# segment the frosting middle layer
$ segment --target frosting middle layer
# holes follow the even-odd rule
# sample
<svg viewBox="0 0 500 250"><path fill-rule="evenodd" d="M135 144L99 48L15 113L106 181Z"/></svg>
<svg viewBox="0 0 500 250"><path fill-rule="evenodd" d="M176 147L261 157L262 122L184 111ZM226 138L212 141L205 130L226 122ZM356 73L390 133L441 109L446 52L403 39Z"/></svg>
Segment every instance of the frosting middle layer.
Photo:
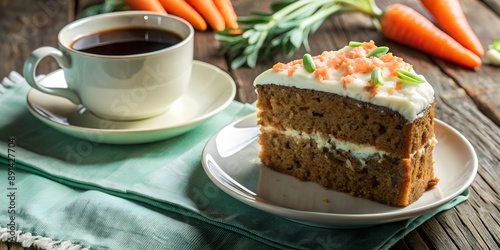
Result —
<svg viewBox="0 0 500 250"><path fill-rule="evenodd" d="M369 145L365 145L339 140L335 138L331 137L327 137L316 132L308 133L301 131L289 129L282 131L272 126L264 126L260 129L265 132L275 132L284 134L286 136L294 138L294 140L298 141L305 140L313 140L316 144L319 149L327 148L329 150L339 150L351 153L353 157L359 160L364 166L366 160L374 158L374 157L381 160L384 155L390 155L390 153L383 150L380 150L373 146ZM430 140L419 149L412 153L410 156L411 158L415 154L422 154L422 153L428 145L434 144L437 142L434 136Z"/></svg>

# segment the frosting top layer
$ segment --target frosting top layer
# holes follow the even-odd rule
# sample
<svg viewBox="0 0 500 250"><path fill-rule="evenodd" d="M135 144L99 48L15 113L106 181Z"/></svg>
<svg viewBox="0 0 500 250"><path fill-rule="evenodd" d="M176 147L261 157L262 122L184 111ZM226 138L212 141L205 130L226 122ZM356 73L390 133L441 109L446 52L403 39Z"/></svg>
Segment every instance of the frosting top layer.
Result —
<svg viewBox="0 0 500 250"><path fill-rule="evenodd" d="M292 61L288 63L277 63L270 69L260 74L254 81L254 85L271 84L328 92L389 108L399 113L410 121L415 120L423 110L427 108L434 100L434 91L431 85L426 81L424 76L416 74L411 64L405 63L401 57L394 56L390 53L383 53L378 56L367 56L374 50L378 48L372 40L355 47L347 46L337 51L326 51L319 55L312 57L316 69L312 72L307 72L302 59ZM380 69L379 77L373 82L372 73L376 67ZM419 81L408 80L408 76L413 76Z"/></svg>

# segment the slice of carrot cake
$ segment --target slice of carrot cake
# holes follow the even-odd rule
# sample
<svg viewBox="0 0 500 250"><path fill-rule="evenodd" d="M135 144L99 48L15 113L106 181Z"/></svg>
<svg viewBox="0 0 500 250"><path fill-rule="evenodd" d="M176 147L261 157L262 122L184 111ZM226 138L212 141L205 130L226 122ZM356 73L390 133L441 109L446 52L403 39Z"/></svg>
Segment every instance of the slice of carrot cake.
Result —
<svg viewBox="0 0 500 250"><path fill-rule="evenodd" d="M258 123L261 127L259 141L261 147L260 158L263 164L272 169L298 178L302 180L315 182L324 187L393 206L407 206L421 197L425 190L435 185L438 180L434 175L432 152L436 142L434 134L434 90L422 75L418 75L408 63L388 52L388 47L378 47L372 41L361 43L353 42L338 51L327 51L315 57L306 54L303 59L285 63L278 63L258 76L254 83L258 96Z"/></svg>

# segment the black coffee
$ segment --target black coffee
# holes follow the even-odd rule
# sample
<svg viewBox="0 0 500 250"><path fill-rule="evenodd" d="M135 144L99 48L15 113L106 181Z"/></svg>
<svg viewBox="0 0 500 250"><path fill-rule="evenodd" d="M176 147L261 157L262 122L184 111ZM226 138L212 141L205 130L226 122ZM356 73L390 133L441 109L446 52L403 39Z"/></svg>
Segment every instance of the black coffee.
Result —
<svg viewBox="0 0 500 250"><path fill-rule="evenodd" d="M94 54L103 55L113 55L117 56L138 54L151 52L169 47L182 41L182 38L178 35L164 30L145 28L126 28L122 29L118 29L108 30L82 37L76 40L71 44L71 48L78 51Z"/></svg>

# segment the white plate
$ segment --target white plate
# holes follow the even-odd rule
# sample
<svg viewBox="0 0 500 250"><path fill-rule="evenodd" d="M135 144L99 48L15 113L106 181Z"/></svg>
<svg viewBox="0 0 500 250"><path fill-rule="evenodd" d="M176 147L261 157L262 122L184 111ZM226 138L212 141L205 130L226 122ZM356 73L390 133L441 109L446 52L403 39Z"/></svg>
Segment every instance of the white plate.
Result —
<svg viewBox="0 0 500 250"><path fill-rule="evenodd" d="M273 171L262 165L258 156L260 147L256 139L260 130L256 124L256 115L252 114L223 128L208 141L203 153L203 166L210 179L221 189L238 200L253 207L297 222L314 226L334 228L357 228L398 221L418 216L429 212L446 203L463 192L472 182L475 177L478 166L477 156L471 144L457 131L443 122L436 120L435 134L438 141L434 151L435 169L435 175L441 179L436 187L424 193L420 199L407 207L403 208L392 207L368 200L353 197L347 194L325 189L312 182L302 182L295 178Z"/></svg>
<svg viewBox="0 0 500 250"><path fill-rule="evenodd" d="M233 79L225 72L215 66L199 61L194 61L190 84L186 94L173 104L167 112L153 118L135 121L111 121L97 117L83 107L78 106L63 98L43 93L34 89L30 90L27 97L28 108L35 117L51 127L69 135L99 143L122 144L144 143L167 139L184 133L194 128L202 122L218 113L228 106L234 98L236 93L236 86ZM62 70L57 70L46 76L41 83L48 86L62 87L66 86Z"/></svg>

